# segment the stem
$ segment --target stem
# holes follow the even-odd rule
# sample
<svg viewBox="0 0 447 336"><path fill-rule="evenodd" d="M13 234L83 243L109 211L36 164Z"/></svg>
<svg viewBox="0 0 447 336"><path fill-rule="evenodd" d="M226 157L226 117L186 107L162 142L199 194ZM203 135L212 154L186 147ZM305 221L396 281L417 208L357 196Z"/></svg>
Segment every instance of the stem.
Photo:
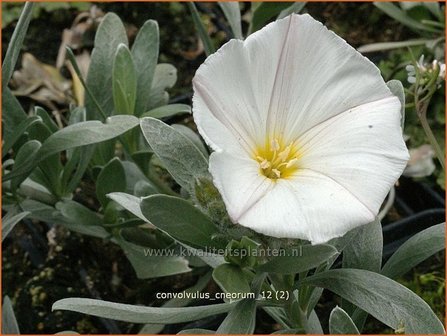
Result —
<svg viewBox="0 0 447 336"><path fill-rule="evenodd" d="M428 101L427 101L422 104L418 110L418 115L422 126L436 154L438 160L443 170L445 170L445 158L444 154L431 129L428 123L427 117L426 117L428 105Z"/></svg>

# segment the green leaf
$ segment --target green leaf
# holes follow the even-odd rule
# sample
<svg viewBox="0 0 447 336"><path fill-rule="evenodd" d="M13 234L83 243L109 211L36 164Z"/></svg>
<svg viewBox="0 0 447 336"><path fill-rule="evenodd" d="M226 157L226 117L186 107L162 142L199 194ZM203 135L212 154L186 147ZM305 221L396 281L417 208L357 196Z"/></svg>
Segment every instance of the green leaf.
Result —
<svg viewBox="0 0 447 336"><path fill-rule="evenodd" d="M190 10L194 24L195 27L202 42L203 43L206 55L207 57L215 52L215 48L213 44L213 43L208 35L206 28L203 23L201 19L198 11L194 3L195 2L187 2L188 7Z"/></svg>
<svg viewBox="0 0 447 336"><path fill-rule="evenodd" d="M2 91L2 121L3 125L2 129L4 138L8 139L15 135L15 131L16 127L27 118L27 115L19 102L8 87L4 87Z"/></svg>
<svg viewBox="0 0 447 336"><path fill-rule="evenodd" d="M398 21L402 24L417 32L421 30L430 32L435 33L439 32L439 30L423 24L415 20L408 15L402 10L394 4L389 2L388 3L384 2L374 2L374 5L385 13L389 16Z"/></svg>
<svg viewBox="0 0 447 336"><path fill-rule="evenodd" d="M304 332L304 330L302 329L283 329L276 331L271 334L283 334L288 335L303 334Z"/></svg>
<svg viewBox="0 0 447 336"><path fill-rule="evenodd" d="M249 30L250 34L255 32L265 26L268 22L270 20L280 14L280 12L288 8L292 4L289 2L262 2L257 6L253 12Z"/></svg>
<svg viewBox="0 0 447 336"><path fill-rule="evenodd" d="M106 195L108 197L117 203L137 217L147 222L149 222L149 221L143 214L140 207L141 202L141 198L125 193L119 192L114 192Z"/></svg>
<svg viewBox="0 0 447 336"><path fill-rule="evenodd" d="M119 115L107 118L105 125L99 121L90 121L74 124L66 127L51 135L44 143L38 152L37 158L33 159L29 157L26 164L4 178L9 179L15 176L29 172L40 162L50 156L68 149L97 143L112 139L122 134L138 125L139 121L136 117Z"/></svg>
<svg viewBox="0 0 447 336"><path fill-rule="evenodd" d="M219 327L216 332L216 334L253 334L255 326L256 318L256 301L253 299L246 299L239 301L236 305L230 312Z"/></svg>
<svg viewBox="0 0 447 336"><path fill-rule="evenodd" d="M135 106L137 87L137 76L135 66L133 62L131 54L126 44L120 44L116 52L113 63L112 84L113 89L114 109L114 114L121 114L134 115L135 111Z"/></svg>
<svg viewBox="0 0 447 336"><path fill-rule="evenodd" d="M8 296L5 296L3 300L2 313L2 333L3 335L10 334L15 335L19 335L20 333L17 321L14 312L11 300Z"/></svg>
<svg viewBox="0 0 447 336"><path fill-rule="evenodd" d="M172 127L177 131L189 139L204 155L207 158L209 155L208 151L201 139L196 132L195 132L190 128L186 126L179 124L174 124L170 126Z"/></svg>
<svg viewBox="0 0 447 336"><path fill-rule="evenodd" d="M32 116L25 119L15 128L14 128L13 132L5 134L2 150L2 157L3 157L8 154L9 151L19 138L24 135L24 134L29 127L36 123L42 123L42 119L38 116ZM9 125L8 125L8 127L13 127Z"/></svg>
<svg viewBox="0 0 447 336"><path fill-rule="evenodd" d="M284 255L281 255L274 258L266 263L259 266L258 269L259 271L283 274L293 274L303 272L315 268L338 253L336 249L333 246L321 244L323 245L306 245L295 247L294 249L286 250Z"/></svg>
<svg viewBox="0 0 447 336"><path fill-rule="evenodd" d="M324 334L320 321L315 311L313 309L309 315L307 323L306 332L308 334L320 334L320 335Z"/></svg>
<svg viewBox="0 0 447 336"><path fill-rule="evenodd" d="M89 209L83 205L77 202L70 200L64 200L56 204L56 208L60 211L63 217L64 217L69 221L77 224L83 226L100 226L102 222L101 218L97 214L97 213Z"/></svg>
<svg viewBox="0 0 447 336"><path fill-rule="evenodd" d="M277 19L281 19L286 17L294 13L299 13L303 10L307 3L305 2L295 2L287 8L281 11L277 18Z"/></svg>
<svg viewBox="0 0 447 336"><path fill-rule="evenodd" d="M201 177L209 176L207 159L190 140L170 126L157 119L151 118L144 118L139 122L144 136L153 150L160 159L163 164L179 185L186 189L190 194L194 194L195 184L196 180Z"/></svg>
<svg viewBox="0 0 447 336"><path fill-rule="evenodd" d="M154 75L150 92L148 105L147 105L145 110L151 110L158 107L168 104L169 99L169 95L166 90L173 87L177 80L177 70L173 65L169 64L161 63L163 64L157 64Z"/></svg>
<svg viewBox="0 0 447 336"><path fill-rule="evenodd" d="M383 238L382 227L378 218L375 221L357 228L352 231L353 237L343 251L343 268L350 268L363 269L379 273L382 265ZM366 320L367 314L359 311L354 320L360 330ZM356 309L350 302L343 300L341 305L351 316Z"/></svg>
<svg viewBox="0 0 447 336"><path fill-rule="evenodd" d="M114 158L103 168L98 176L96 183L96 194L103 208L105 209L110 200L106 195L113 192L124 192L126 189L126 178L124 168L121 162L118 158Z"/></svg>
<svg viewBox="0 0 447 336"><path fill-rule="evenodd" d="M214 334L215 332L216 331L205 329L200 329L194 328L196 329L189 329L181 330L181 331L177 333L177 335L184 334L190 334L194 335L201 334Z"/></svg>
<svg viewBox="0 0 447 336"><path fill-rule="evenodd" d="M370 271L354 269L336 269L320 273L304 279L303 283L309 284L320 287L326 288L354 304L395 330L400 330L404 329L405 333L414 334L444 334L444 329L442 324L427 304L419 297L407 288L396 282L382 275Z"/></svg>
<svg viewBox="0 0 447 336"><path fill-rule="evenodd" d="M86 83L92 94L96 99L102 110L109 115L112 115L114 105L112 91L112 73L114 57L119 45L122 43L127 45L127 35L124 27L119 17L113 13L108 13L103 18L97 30L94 43L94 48L91 55L91 61L87 77ZM89 120L94 119L99 119L102 115L89 95L87 94L85 104Z"/></svg>
<svg viewBox="0 0 447 336"><path fill-rule="evenodd" d="M132 265L139 279L144 279L155 278L190 272L191 270L188 266L187 260L181 256L169 255L168 254L156 255L159 251L144 247L128 242L122 238L118 238L118 243L121 247ZM149 253L153 252L152 255Z"/></svg>
<svg viewBox="0 0 447 336"><path fill-rule="evenodd" d="M186 113L191 114L191 108L189 105L181 104L171 104L169 105L161 106L146 112L141 115L142 119L144 117L151 117L159 119L173 116L178 114L182 114Z"/></svg>
<svg viewBox="0 0 447 336"><path fill-rule="evenodd" d="M51 134L56 132L60 129L59 128L58 126L50 116L46 110L38 106L34 108L35 112L35 115L41 118L45 126L50 130Z"/></svg>
<svg viewBox="0 0 447 336"><path fill-rule="evenodd" d="M362 226L356 229L356 234L349 244L346 247L343 252L343 268L353 268L369 270L375 272L380 272L382 261L383 239L382 228L379 220L378 219L373 222Z"/></svg>
<svg viewBox="0 0 447 336"><path fill-rule="evenodd" d="M56 209L51 210L51 209L40 208L35 205L29 208L32 213L37 219L43 220L49 222L57 222L69 229L76 232L87 235L100 238L106 238L111 235L101 226L102 222L102 218L95 212L87 208L81 204L74 201L65 200L57 203L56 205Z"/></svg>
<svg viewBox="0 0 447 336"><path fill-rule="evenodd" d="M234 1L236 2L218 2L218 3L222 10L225 16L229 23L234 36L237 39L243 39L241 23L241 15L239 6L239 2Z"/></svg>
<svg viewBox="0 0 447 336"><path fill-rule="evenodd" d="M445 223L440 223L442 224L435 225L418 233L409 239L403 244L400 247L389 259L384 266L381 273L390 278L396 278L404 274L420 263L436 253L445 249Z"/></svg>
<svg viewBox="0 0 447 336"><path fill-rule="evenodd" d="M191 297L196 296L193 294L200 292L205 289L209 282L211 277L211 272L209 272L205 275L200 277L196 284L185 290L181 292L185 294L185 298L182 299L178 298L174 298L169 300L161 306L165 308L174 307L183 307L188 305L195 300L186 296L189 292ZM161 332L166 325L160 324L147 324L140 330L139 334L157 334ZM181 333L187 330L183 330ZM191 329L194 330L199 330L197 329ZM214 333L214 331L211 332Z"/></svg>
<svg viewBox="0 0 447 336"><path fill-rule="evenodd" d="M150 90L153 82L154 74L157 63L159 51L159 30L157 22L153 20L147 20L139 31L133 44L131 51L135 67L135 69L138 69L137 76L137 88L135 108L135 115L140 116L145 110L148 104Z"/></svg>
<svg viewBox="0 0 447 336"><path fill-rule="evenodd" d="M25 170L25 168L29 166L29 162L35 161L39 158L37 154L41 148L41 143L36 140L30 140L21 146L15 157L14 164L10 174L7 175L7 176L11 175L13 178L11 182L11 189L14 193L19 186L27 177L27 175L22 175L18 173L24 170L29 173L32 170Z"/></svg>
<svg viewBox="0 0 447 336"><path fill-rule="evenodd" d="M387 42L373 43L361 46L357 50L361 53L368 53L372 52L385 51L400 48L405 48L413 46L418 46L427 45L435 43L438 39L416 39L412 40L392 42Z"/></svg>
<svg viewBox="0 0 447 336"><path fill-rule="evenodd" d="M73 192L77 187L89 165L95 150L95 145L90 145L76 148L73 150L71 150L71 154L68 161L64 167L62 177L61 185L64 189L64 194L68 194Z"/></svg>
<svg viewBox="0 0 447 336"><path fill-rule="evenodd" d="M172 196L162 195L152 195L142 200L141 205L141 210L144 216L153 224L158 228L171 236L178 241L197 247L212 247L216 245L216 242L212 240L212 236L218 233L218 229L211 220L186 200Z"/></svg>
<svg viewBox="0 0 447 336"><path fill-rule="evenodd" d="M401 124L402 130L403 132L405 121L405 94L404 89L402 83L398 80L391 80L386 83L392 94L396 96L399 100L401 104Z"/></svg>
<svg viewBox="0 0 447 336"><path fill-rule="evenodd" d="M249 281L246 273L239 266L226 263L221 265L214 269L213 274L213 278L218 285L223 290L227 293L247 293L251 292Z"/></svg>
<svg viewBox="0 0 447 336"><path fill-rule="evenodd" d="M10 215L9 211L2 219L2 241L4 240L13 229L17 223L18 223L24 218L30 214L31 213L26 211L18 214L12 214L14 215Z"/></svg>
<svg viewBox="0 0 447 336"><path fill-rule="evenodd" d="M163 308L149 307L115 303L106 301L82 298L66 298L53 303L52 310L66 310L122 321L134 323L150 323L167 324L182 323L202 319L211 316L228 312L237 304L233 303L225 303L212 305L178 308Z"/></svg>
<svg viewBox="0 0 447 336"><path fill-rule="evenodd" d="M356 326L348 314L344 310L337 306L331 312L329 320L329 328L330 334L360 334Z"/></svg>
<svg viewBox="0 0 447 336"><path fill-rule="evenodd" d="M34 4L33 2L26 2L23 9L17 24L15 28L6 52L2 65L2 90L5 89L13 73L18 57L20 53L27 30L32 17L32 12Z"/></svg>

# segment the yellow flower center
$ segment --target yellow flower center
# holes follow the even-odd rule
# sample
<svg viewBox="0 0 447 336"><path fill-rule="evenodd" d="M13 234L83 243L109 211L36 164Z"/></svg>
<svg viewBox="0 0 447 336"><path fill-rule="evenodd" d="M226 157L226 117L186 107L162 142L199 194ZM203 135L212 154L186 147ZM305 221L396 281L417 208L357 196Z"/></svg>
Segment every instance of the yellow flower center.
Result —
<svg viewBox="0 0 447 336"><path fill-rule="evenodd" d="M283 145L281 141L277 139L273 139L271 142L267 141L265 146L258 148L255 153L255 159L259 162L259 166L262 174L268 178L274 180L281 178L286 178L290 176L298 170L298 166L299 156L297 147L295 143L291 143L287 145Z"/></svg>

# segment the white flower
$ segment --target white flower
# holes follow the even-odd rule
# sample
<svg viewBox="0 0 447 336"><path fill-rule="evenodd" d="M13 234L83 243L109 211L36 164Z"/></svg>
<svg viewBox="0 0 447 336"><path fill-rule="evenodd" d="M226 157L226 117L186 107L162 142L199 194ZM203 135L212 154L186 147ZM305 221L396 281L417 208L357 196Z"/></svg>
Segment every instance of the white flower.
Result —
<svg viewBox="0 0 447 336"><path fill-rule="evenodd" d="M408 73L408 77L407 79L410 84L412 84L416 83L416 70L414 65L411 64L406 66L406 70ZM421 55L419 59L420 60L416 62L416 66L417 66L419 72L423 73L428 70L427 69L426 66L424 62L424 55Z"/></svg>
<svg viewBox="0 0 447 336"><path fill-rule="evenodd" d="M408 159L408 152L402 137L399 99L391 94L375 66L336 35L308 15L293 15L269 25L248 37L245 41L231 40L207 59L197 72L194 79L193 115L200 133L214 151L210 157L210 171L233 222L270 236L307 239L313 243L321 243L342 235L351 229L374 220L386 195L402 172Z"/></svg>

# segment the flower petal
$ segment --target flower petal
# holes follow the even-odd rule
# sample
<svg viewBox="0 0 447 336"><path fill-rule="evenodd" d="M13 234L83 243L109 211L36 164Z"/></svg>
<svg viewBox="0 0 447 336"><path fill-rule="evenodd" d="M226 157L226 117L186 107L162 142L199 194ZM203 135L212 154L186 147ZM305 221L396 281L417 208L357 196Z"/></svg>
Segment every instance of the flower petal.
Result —
<svg viewBox="0 0 447 336"><path fill-rule="evenodd" d="M193 81L194 91L193 103L194 118L201 134L213 149L234 152L247 151L251 152L255 145L263 144L267 136L281 137L287 143L314 126L346 110L362 104L392 96L376 67L342 39L308 15L293 15L274 22L248 37L245 41L233 40L227 43L205 61L197 71Z"/></svg>
<svg viewBox="0 0 447 336"><path fill-rule="evenodd" d="M246 54L242 40L231 40L205 61L197 71L193 81L194 94L193 103L194 118L201 134L210 146L215 150L224 149L233 152L241 152L241 148L247 152L252 152L260 140L264 138L265 121L260 118L258 106L253 92L249 69L246 63Z"/></svg>
<svg viewBox="0 0 447 336"><path fill-rule="evenodd" d="M293 179L279 179L268 193L245 212L239 220L240 224L263 234L280 238L296 238L308 240L313 244L323 243L333 238L341 236L353 228L374 221L375 215L365 207L347 190L333 180L319 173L303 168Z"/></svg>
<svg viewBox="0 0 447 336"><path fill-rule="evenodd" d="M274 183L260 173L260 169L258 163L253 160L237 157L225 152L213 152L210 157L210 164L209 169L213 177L215 186L217 187L223 199L230 217L233 222L237 223L240 217L273 187Z"/></svg>
<svg viewBox="0 0 447 336"><path fill-rule="evenodd" d="M377 67L348 44L341 38L308 15L292 15L282 20L279 20L263 29L258 34L254 34L247 39L247 48L252 56L251 73L264 73L265 69L273 68L276 73L270 95L267 86L264 95L269 97L269 109L267 119L267 125L275 125L273 131L278 137L282 136L287 143L314 126L350 108L387 97L392 96L383 80ZM275 39L282 42L281 49L274 43ZM283 29L287 23L288 29ZM267 55L262 58L258 55Z"/></svg>
<svg viewBox="0 0 447 336"><path fill-rule="evenodd" d="M316 126L299 138L298 143L301 147L299 164L301 168L309 169L324 174L341 185L353 195L373 213L377 214L382 203L388 192L405 168L409 155L401 133L400 120L400 103L397 97L393 97L362 105L342 113Z"/></svg>

